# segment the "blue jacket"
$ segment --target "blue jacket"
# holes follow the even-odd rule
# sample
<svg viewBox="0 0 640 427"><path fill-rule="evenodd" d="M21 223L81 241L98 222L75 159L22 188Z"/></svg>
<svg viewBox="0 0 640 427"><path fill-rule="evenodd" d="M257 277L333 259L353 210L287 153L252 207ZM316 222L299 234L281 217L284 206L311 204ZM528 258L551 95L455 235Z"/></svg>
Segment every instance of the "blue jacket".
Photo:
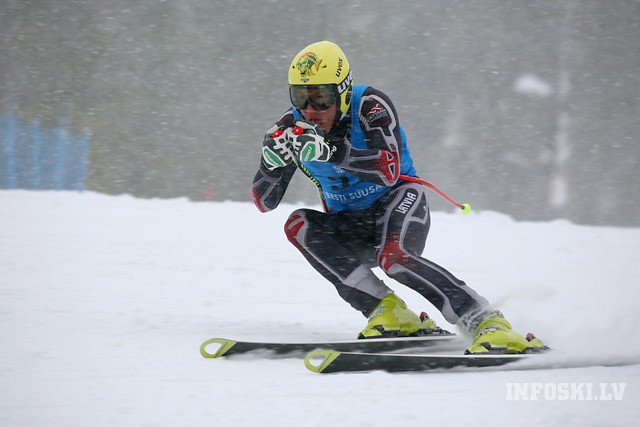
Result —
<svg viewBox="0 0 640 427"><path fill-rule="evenodd" d="M301 169L316 180L324 198L324 202L330 211L349 211L366 209L392 188L364 181L360 179L331 162L323 162L314 161L310 162L302 162ZM362 95L368 86L362 85L354 85L350 107L351 125L349 139L352 147L359 149L369 149L365 133L360 124L360 107ZM405 132L400 125L400 130L402 138L401 174L411 176L416 174L407 144ZM304 118L297 110L293 108L293 114L296 119Z"/></svg>

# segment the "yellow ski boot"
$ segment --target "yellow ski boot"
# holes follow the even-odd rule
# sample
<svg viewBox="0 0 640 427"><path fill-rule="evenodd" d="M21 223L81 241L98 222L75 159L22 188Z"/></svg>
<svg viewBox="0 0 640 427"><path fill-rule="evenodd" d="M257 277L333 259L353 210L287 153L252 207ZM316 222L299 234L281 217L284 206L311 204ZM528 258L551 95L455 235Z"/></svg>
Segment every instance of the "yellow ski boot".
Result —
<svg viewBox="0 0 640 427"><path fill-rule="evenodd" d="M509 353L536 353L550 349L532 334L528 334L526 338L512 330L511 325L500 312L494 311L484 315L476 316L481 318L480 322L473 332L474 336L474 341L472 345L466 349L465 354Z"/></svg>
<svg viewBox="0 0 640 427"><path fill-rule="evenodd" d="M443 332L434 321L424 314L422 319L407 307L404 301L394 294L390 294L383 298L369 316L367 326L358 335L358 339L398 337L428 334L432 330L441 333Z"/></svg>

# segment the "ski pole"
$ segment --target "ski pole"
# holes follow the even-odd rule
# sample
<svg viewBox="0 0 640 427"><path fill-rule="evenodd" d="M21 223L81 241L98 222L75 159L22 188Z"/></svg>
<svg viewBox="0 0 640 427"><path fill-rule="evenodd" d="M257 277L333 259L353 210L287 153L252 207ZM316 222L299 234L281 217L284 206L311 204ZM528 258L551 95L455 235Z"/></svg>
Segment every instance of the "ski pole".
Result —
<svg viewBox="0 0 640 427"><path fill-rule="evenodd" d="M433 184L427 181L412 176L400 175L399 179L406 181L418 183L423 185L431 189L446 200L460 209L463 214L468 214L471 210L471 206L467 203L462 204L455 201L448 195L443 191Z"/></svg>

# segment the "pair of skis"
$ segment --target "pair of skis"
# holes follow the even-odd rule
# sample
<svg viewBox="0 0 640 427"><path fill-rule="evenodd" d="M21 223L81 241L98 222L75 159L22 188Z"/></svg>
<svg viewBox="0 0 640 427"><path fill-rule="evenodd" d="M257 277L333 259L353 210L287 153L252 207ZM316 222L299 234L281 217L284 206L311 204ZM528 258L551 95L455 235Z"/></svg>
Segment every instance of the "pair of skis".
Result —
<svg viewBox="0 0 640 427"><path fill-rule="evenodd" d="M439 369L449 369L459 367L471 367L475 368L505 365L529 357L529 355L497 354L480 355L407 353L412 351L433 350L442 351L446 350L460 352L460 343L455 334L444 332L443 333L419 337L366 339L339 341L284 343L237 341L220 338L216 338L205 341L199 349L204 358L217 358L255 352L263 352L276 356L289 356L299 354L306 354L304 364L310 371L318 373L354 372L378 370L397 372L425 371ZM215 351L209 349L215 347Z"/></svg>

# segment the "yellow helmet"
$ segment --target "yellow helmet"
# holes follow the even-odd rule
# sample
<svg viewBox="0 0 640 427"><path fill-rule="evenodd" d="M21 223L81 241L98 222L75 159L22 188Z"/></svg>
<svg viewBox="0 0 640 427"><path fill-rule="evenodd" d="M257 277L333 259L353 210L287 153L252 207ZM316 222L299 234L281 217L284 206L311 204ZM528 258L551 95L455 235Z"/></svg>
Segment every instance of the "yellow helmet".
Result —
<svg viewBox="0 0 640 427"><path fill-rule="evenodd" d="M337 44L327 41L321 41L309 45L300 51L294 58L288 71L288 79L291 94L292 87L307 86L332 86L338 101L338 108L343 117L348 112L351 98L352 86L352 75L348 61L344 53Z"/></svg>

